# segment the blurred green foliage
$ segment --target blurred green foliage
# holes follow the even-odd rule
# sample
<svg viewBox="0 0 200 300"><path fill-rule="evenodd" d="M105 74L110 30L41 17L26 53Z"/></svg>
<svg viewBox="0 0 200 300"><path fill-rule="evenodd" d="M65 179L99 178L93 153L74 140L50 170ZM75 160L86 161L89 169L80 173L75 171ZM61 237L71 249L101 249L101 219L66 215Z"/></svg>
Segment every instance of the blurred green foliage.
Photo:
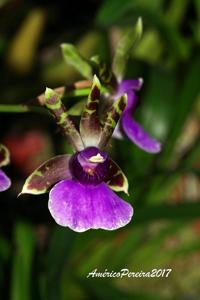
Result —
<svg viewBox="0 0 200 300"><path fill-rule="evenodd" d="M94 231L79 234L57 226L48 214L47 204L48 196L15 198L26 177L13 165L7 169L13 180L12 189L0 195L1 206L0 251L0 299L23 300L39 299L43 300L90 299L156 299L198 299L200 291L199 285L200 275L199 253L200 249L199 235L200 199L199 174L200 144L199 140L200 92L200 0L174 0L107 0L103 1L84 1L77 12L77 3L71 3L66 9L64 3L43 2L26 1L0 1L0 29L1 91L0 104L26 104L44 91L46 85L53 87L71 83L77 79L82 79L75 69L65 63L62 57L60 43L76 44L82 56L88 59L96 53L109 63L115 47L122 34L132 28L139 16L142 17L144 25L142 38L132 51L125 75L127 79L144 77L144 86L139 95L141 102L135 116L148 131L162 142L162 153L154 155L143 152L129 141L113 141L112 155L129 178L130 196L124 197L134 205L135 213L132 222L126 227L114 232ZM47 114L42 117L38 113L12 114L11 110L8 114L0 113L0 138L2 143L11 133L19 134L34 128L45 131L54 143L54 152L60 154L70 150ZM128 268L132 271L149 271L155 268L172 268L172 272L168 278L87 278L88 273L97 268L100 271L118 271L122 268ZM81 95L76 103L78 111L81 107L86 95ZM76 99L72 97L68 104L70 108Z"/></svg>

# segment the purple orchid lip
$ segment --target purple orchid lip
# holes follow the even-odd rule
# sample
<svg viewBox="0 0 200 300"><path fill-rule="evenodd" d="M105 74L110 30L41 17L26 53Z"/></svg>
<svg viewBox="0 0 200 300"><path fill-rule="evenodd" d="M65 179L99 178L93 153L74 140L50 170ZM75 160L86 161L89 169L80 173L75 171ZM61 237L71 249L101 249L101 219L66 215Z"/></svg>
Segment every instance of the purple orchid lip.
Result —
<svg viewBox="0 0 200 300"><path fill-rule="evenodd" d="M70 169L72 174L80 183L97 185L103 181L106 175L109 163L108 159L108 155L104 152L95 147L89 147L73 155L70 161Z"/></svg>
<svg viewBox="0 0 200 300"><path fill-rule="evenodd" d="M105 183L101 183L95 186L93 185L85 185L73 180L62 180L52 188L50 192L48 207L53 217L58 224L62 226L68 227L77 232L83 232L89 229L94 229L115 230L129 223L133 215L133 209L131 205L123 200L114 193Z"/></svg>

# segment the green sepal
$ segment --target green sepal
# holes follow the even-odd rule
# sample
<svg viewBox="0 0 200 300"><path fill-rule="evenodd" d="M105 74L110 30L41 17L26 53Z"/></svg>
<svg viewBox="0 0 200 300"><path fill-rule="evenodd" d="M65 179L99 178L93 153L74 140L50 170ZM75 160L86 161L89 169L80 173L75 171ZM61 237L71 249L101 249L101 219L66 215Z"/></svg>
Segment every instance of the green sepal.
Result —
<svg viewBox="0 0 200 300"><path fill-rule="evenodd" d="M78 50L74 45L67 43L61 45L62 52L64 59L66 62L66 63L71 65L81 74L86 78L91 79L92 77L93 72L92 71L92 67L88 61L84 58L81 55Z"/></svg>
<svg viewBox="0 0 200 300"><path fill-rule="evenodd" d="M111 159L109 159L109 165L107 175L104 181L106 182L111 189L117 192L121 192L122 191L128 194L128 180L127 178L119 166Z"/></svg>
<svg viewBox="0 0 200 300"><path fill-rule="evenodd" d="M80 135L75 126L70 118L66 109L64 105L61 100L62 96L54 91L54 90L47 88L46 87L45 96L45 104L46 106L54 116L56 120L57 123L61 129L63 133L67 138L69 142L72 146L74 149L79 151L83 149L84 148L82 140Z"/></svg>
<svg viewBox="0 0 200 300"><path fill-rule="evenodd" d="M52 158L45 162L40 166L27 178L20 194L18 195L25 194L36 194L34 195L46 193L51 186L64 179L68 179L71 178L71 174L69 168L69 161L71 157L71 155L59 155Z"/></svg>
<svg viewBox="0 0 200 300"><path fill-rule="evenodd" d="M4 145L0 144L0 167L8 165L10 161L10 155L8 150Z"/></svg>
<svg viewBox="0 0 200 300"><path fill-rule="evenodd" d="M99 148L104 148L107 144L112 135L115 128L119 120L121 115L126 107L127 103L127 95L125 94L123 95L115 101L108 111L106 116L104 124L102 130L100 141L98 145Z"/></svg>
<svg viewBox="0 0 200 300"><path fill-rule="evenodd" d="M116 49L113 61L113 70L119 81L123 78L126 68L127 63L130 56L133 48L139 40L142 34L142 27L143 29L142 23L142 19L140 16L137 21L136 25L131 29L127 30L127 31L120 40Z"/></svg>
<svg viewBox="0 0 200 300"><path fill-rule="evenodd" d="M85 147L90 146L97 146L100 139L101 132L101 128L98 115L98 108L100 97L100 93L101 85L99 80L95 74L93 80L93 81L90 93L88 97L88 99L82 114L81 116L80 127L80 131L83 142Z"/></svg>

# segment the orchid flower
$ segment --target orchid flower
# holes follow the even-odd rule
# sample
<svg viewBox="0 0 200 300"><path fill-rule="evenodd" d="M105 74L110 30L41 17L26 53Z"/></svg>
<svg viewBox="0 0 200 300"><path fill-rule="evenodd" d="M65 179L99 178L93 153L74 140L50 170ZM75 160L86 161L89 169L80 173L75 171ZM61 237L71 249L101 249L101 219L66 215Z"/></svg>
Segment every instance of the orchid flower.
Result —
<svg viewBox="0 0 200 300"><path fill-rule="evenodd" d="M140 148L146 152L155 153L160 152L161 148L160 144L157 140L153 138L142 128L140 124L133 119L132 116L138 104L139 100L136 94L136 91L140 90L142 86L143 82L142 78L135 80L122 80L118 83L114 97L114 101L115 100L122 95L126 93L128 97L128 103L121 117L119 126L116 128L113 136L117 138L123 138L123 133L135 144Z"/></svg>
<svg viewBox="0 0 200 300"><path fill-rule="evenodd" d="M57 94L52 90L47 88L45 93L46 107L51 111L60 127L75 151L73 155L64 154L56 156L44 163L27 178L21 193L40 194L47 192L50 187L48 207L52 216L59 225L71 228L74 231L81 232L91 229L98 229L113 230L126 225L131 220L133 213L133 209L131 205L123 200L111 190L128 192L128 182L126 177L120 168L108 155L105 151L105 147L107 146L116 125L127 103L127 98L125 94L118 98L107 112L104 123L100 124L98 113L98 108L100 97L100 83L97 77L94 76L92 87L85 107L82 113L80 123L79 130L77 130L61 101L61 96Z"/></svg>
<svg viewBox="0 0 200 300"><path fill-rule="evenodd" d="M9 152L7 148L1 144L0 145L0 192L7 190L10 187L11 183L10 179L7 176L1 168L2 166L6 166L10 161Z"/></svg>
<svg viewBox="0 0 200 300"><path fill-rule="evenodd" d="M155 153L160 152L161 146L157 140L153 138L143 129L139 123L135 121L132 117L138 103L138 98L135 92L141 89L143 82L142 78L135 80L127 80L123 79L128 61L131 55L132 50L135 45L140 40L143 29L142 18L139 17L134 27L127 30L122 36L115 50L112 63L112 68L108 67L98 56L93 56L90 61L89 61L82 57L74 46L70 44L62 44L63 57L67 63L72 65L85 77L90 78L93 73L97 74L104 85L108 90L105 96L107 103L105 106L107 110L111 97L112 99L111 105L121 96L126 93L128 97L128 103L114 132L113 137L122 139L125 134L133 143L146 152Z"/></svg>

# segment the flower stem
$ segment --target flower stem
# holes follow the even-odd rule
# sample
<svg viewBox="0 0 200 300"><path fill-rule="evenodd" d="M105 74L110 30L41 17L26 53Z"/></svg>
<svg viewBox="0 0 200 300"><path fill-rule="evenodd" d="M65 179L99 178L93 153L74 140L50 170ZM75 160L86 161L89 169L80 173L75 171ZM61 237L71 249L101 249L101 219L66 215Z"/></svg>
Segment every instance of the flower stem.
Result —
<svg viewBox="0 0 200 300"><path fill-rule="evenodd" d="M32 106L20 104L13 105L11 104L0 104L0 112L5 113L23 113L32 112L45 113L45 114L47 113L45 109L36 106Z"/></svg>

